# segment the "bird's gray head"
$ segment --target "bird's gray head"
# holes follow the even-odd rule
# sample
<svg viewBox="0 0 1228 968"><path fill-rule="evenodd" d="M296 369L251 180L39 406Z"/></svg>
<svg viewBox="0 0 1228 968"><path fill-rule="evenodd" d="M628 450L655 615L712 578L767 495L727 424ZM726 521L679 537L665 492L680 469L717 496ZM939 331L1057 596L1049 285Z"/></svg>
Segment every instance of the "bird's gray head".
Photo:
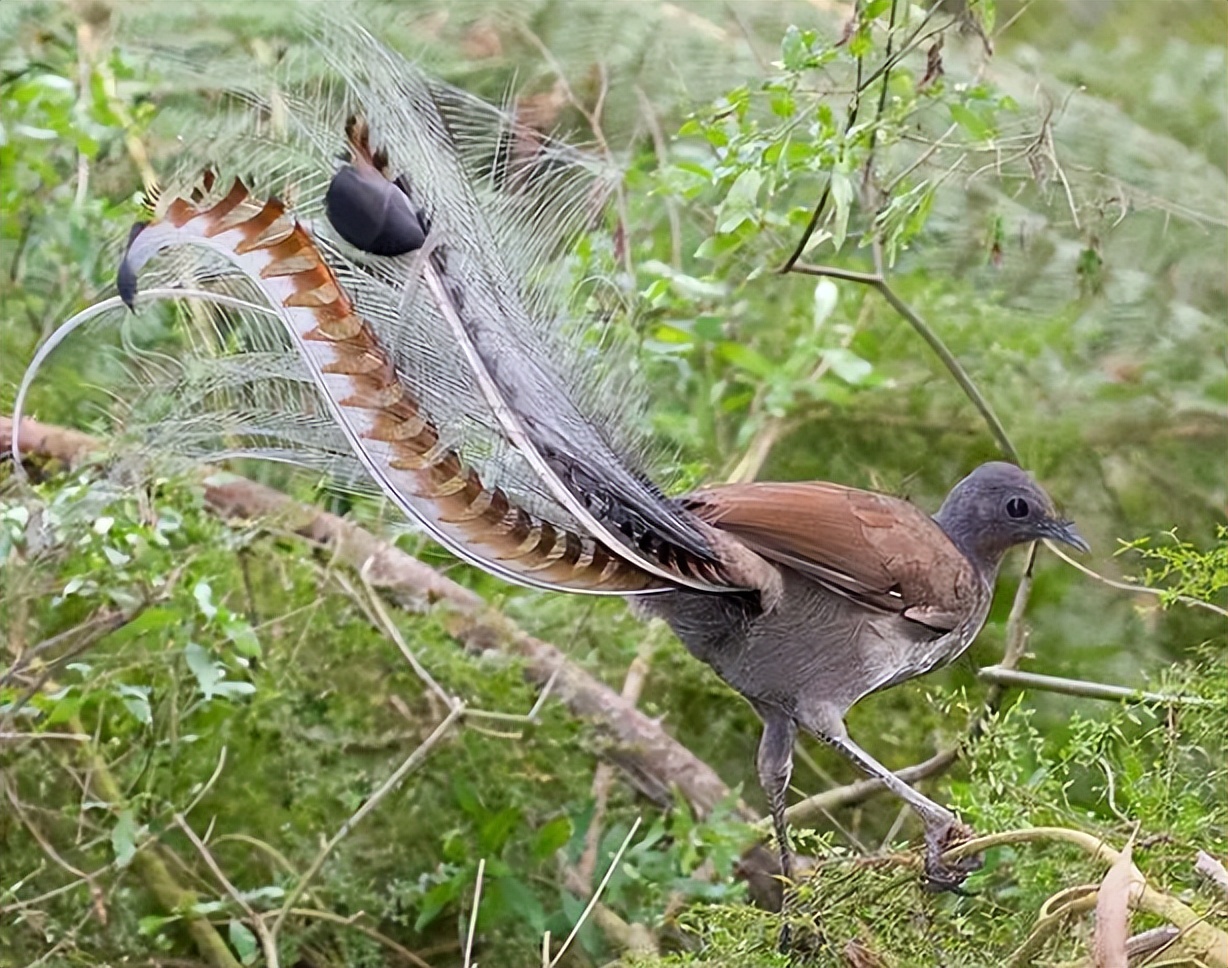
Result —
<svg viewBox="0 0 1228 968"><path fill-rule="evenodd" d="M1085 552L1091 550L1070 521L1062 518L1049 497L1026 472L1011 463L991 462L980 466L953 488L933 519L981 571L994 572L1006 551L1016 545L1043 539L1053 539Z"/></svg>

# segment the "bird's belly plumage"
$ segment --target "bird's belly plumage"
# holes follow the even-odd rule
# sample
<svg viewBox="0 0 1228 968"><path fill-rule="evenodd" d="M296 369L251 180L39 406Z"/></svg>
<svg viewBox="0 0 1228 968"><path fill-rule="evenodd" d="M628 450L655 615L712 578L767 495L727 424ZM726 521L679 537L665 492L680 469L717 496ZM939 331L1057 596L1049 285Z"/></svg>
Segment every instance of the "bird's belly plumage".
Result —
<svg viewBox="0 0 1228 968"><path fill-rule="evenodd" d="M712 667L725 681L754 704L774 707L790 713L819 703L841 714L865 695L936 668L962 652L957 634L931 629L898 615L870 608L831 591L788 569L782 569L785 592L778 607L765 613L758 610L752 599L678 592L641 600L640 609L665 620L692 654Z"/></svg>

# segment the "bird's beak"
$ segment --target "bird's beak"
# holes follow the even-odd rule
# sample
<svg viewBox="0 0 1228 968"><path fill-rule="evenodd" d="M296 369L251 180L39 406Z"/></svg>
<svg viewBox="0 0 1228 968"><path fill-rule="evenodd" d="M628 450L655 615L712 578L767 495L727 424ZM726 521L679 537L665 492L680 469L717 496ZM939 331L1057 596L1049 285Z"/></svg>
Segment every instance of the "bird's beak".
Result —
<svg viewBox="0 0 1228 968"><path fill-rule="evenodd" d="M1080 535L1073 522L1069 521L1054 521L1046 527L1046 537L1068 545L1083 553L1090 553L1091 548L1087 541Z"/></svg>

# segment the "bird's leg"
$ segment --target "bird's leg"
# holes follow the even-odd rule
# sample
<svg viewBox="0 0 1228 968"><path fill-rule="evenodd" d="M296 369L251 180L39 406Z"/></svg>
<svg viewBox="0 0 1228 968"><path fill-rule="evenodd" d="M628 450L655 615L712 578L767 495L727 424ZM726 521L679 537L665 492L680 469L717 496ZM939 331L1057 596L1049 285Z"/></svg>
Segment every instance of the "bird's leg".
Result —
<svg viewBox="0 0 1228 968"><path fill-rule="evenodd" d="M893 793L908 804L923 822L927 849L925 862L926 888L936 891L956 890L969 875L981 866L980 858L975 856L950 863L943 862L942 856L949 849L975 835L972 829L960 822L954 813L915 790L860 747L849 737L840 716L825 716L817 723L809 718L802 724L818 738L836 749L868 775L879 780Z"/></svg>
<svg viewBox="0 0 1228 968"><path fill-rule="evenodd" d="M777 840L783 881L782 915L786 913L793 876L792 856L786 820L786 796L792 769L793 748L797 733L796 725L791 717L778 710L763 708L758 710L764 724L757 759L759 780L768 800L775 835ZM789 948L791 940L788 921L782 921L779 944L782 951Z"/></svg>

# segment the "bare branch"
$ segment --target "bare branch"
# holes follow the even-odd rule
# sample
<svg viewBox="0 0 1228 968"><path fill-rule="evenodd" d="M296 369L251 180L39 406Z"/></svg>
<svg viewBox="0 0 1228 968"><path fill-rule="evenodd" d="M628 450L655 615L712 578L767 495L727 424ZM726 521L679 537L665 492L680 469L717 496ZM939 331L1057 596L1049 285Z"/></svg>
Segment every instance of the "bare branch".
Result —
<svg viewBox="0 0 1228 968"><path fill-rule="evenodd" d="M1100 700L1190 706L1215 706L1215 701L1199 696L1166 694L1083 680L1072 679L1015 670L1000 666L989 666L978 670L978 677L999 686L1023 688Z"/></svg>
<svg viewBox="0 0 1228 968"><path fill-rule="evenodd" d="M200 855L211 872L226 892L245 914L252 925L260 941L267 968L280 968L276 941L262 919L253 909L220 868L212 854L186 821L182 814L176 813L173 820Z"/></svg>
<svg viewBox="0 0 1228 968"><path fill-rule="evenodd" d="M419 745L393 774L346 820L330 840L323 846L310 866L288 895L269 933L275 939L288 914L336 846L370 813L374 810L386 795L396 788L405 777L423 763L431 751L445 735L455 721L463 715L465 706L461 703L454 707L429 736Z"/></svg>

